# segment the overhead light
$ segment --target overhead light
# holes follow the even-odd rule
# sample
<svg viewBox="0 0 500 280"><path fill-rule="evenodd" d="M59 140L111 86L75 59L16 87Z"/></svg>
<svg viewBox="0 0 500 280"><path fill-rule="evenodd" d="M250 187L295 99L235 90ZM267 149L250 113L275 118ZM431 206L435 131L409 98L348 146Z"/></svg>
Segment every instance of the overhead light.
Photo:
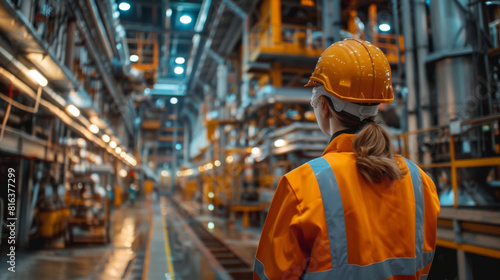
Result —
<svg viewBox="0 0 500 280"><path fill-rule="evenodd" d="M200 171L198 172L203 172L204 170L203 166L199 166L198 170Z"/></svg>
<svg viewBox="0 0 500 280"><path fill-rule="evenodd" d="M207 165L207 169L209 170L213 169L213 164L212 163L208 163Z"/></svg>
<svg viewBox="0 0 500 280"><path fill-rule="evenodd" d="M232 156L228 156L227 158L226 156L226 162L228 163L232 163L234 159Z"/></svg>
<svg viewBox="0 0 500 280"><path fill-rule="evenodd" d="M164 170L161 172L161 176L166 177L169 175L168 171Z"/></svg>
<svg viewBox="0 0 500 280"><path fill-rule="evenodd" d="M80 111L77 107L72 104L71 104L66 107L67 112L68 112L75 117L78 117L80 115Z"/></svg>
<svg viewBox="0 0 500 280"><path fill-rule="evenodd" d="M109 144L112 149L115 149L117 147L117 143L115 141L111 141Z"/></svg>
<svg viewBox="0 0 500 280"><path fill-rule="evenodd" d="M134 54L129 56L131 57L129 58L131 62L137 62L139 60L139 56Z"/></svg>
<svg viewBox="0 0 500 280"><path fill-rule="evenodd" d="M179 75L183 73L184 72L184 68L179 66L178 66L174 68L174 73Z"/></svg>
<svg viewBox="0 0 500 280"><path fill-rule="evenodd" d="M110 136L106 134L102 135L102 140L106 143L108 143L110 140Z"/></svg>
<svg viewBox="0 0 500 280"><path fill-rule="evenodd" d="M117 11L116 10L113 14L113 18L116 19L120 16L120 13Z"/></svg>
<svg viewBox="0 0 500 280"><path fill-rule="evenodd" d="M391 30L391 26L390 25L386 23L383 23L379 25L379 30L385 32L387 32Z"/></svg>
<svg viewBox="0 0 500 280"><path fill-rule="evenodd" d="M178 57L175 59L175 63L179 64L183 64L185 62L185 58L183 57Z"/></svg>
<svg viewBox="0 0 500 280"><path fill-rule="evenodd" d="M274 143L274 146L278 148L281 147L282 147L286 144L285 140L281 139L277 139Z"/></svg>
<svg viewBox="0 0 500 280"><path fill-rule="evenodd" d="M126 152L122 151L120 154L121 157L124 158L125 158L126 154Z"/></svg>
<svg viewBox="0 0 500 280"><path fill-rule="evenodd" d="M211 211L215 210L214 209L214 205L213 204L209 204L208 206L208 210Z"/></svg>
<svg viewBox="0 0 500 280"><path fill-rule="evenodd" d="M125 169L121 169L119 172L120 177L126 178L124 177L126 177L128 173Z"/></svg>
<svg viewBox="0 0 500 280"><path fill-rule="evenodd" d="M98 116L96 115L92 115L94 116L90 116L89 119L92 124L96 124L97 125L101 122Z"/></svg>
<svg viewBox="0 0 500 280"><path fill-rule="evenodd" d="M177 177L181 177L182 176L182 172L181 171L177 171L176 173Z"/></svg>
<svg viewBox="0 0 500 280"><path fill-rule="evenodd" d="M115 151L118 155L119 154L122 152L122 148L120 147L116 147Z"/></svg>
<svg viewBox="0 0 500 280"><path fill-rule="evenodd" d="M222 164L221 163L219 160L216 160L214 163L215 166L218 167Z"/></svg>
<svg viewBox="0 0 500 280"><path fill-rule="evenodd" d="M97 125L93 124L92 123L89 127L89 129L92 133L97 134L99 131L99 127Z"/></svg>
<svg viewBox="0 0 500 280"><path fill-rule="evenodd" d="M170 100L170 103L175 105L176 104L178 103L178 99L176 97L172 97Z"/></svg>
<svg viewBox="0 0 500 280"><path fill-rule="evenodd" d="M184 15L180 17L180 22L184 24L189 24L192 20L192 18L191 17L187 15Z"/></svg>
<svg viewBox="0 0 500 280"><path fill-rule="evenodd" d="M144 93L145 95L149 95L151 90L150 88L145 88Z"/></svg>
<svg viewBox="0 0 500 280"><path fill-rule="evenodd" d="M129 3L125 2L121 2L119 5L119 9L123 11L128 11L130 8L131 7Z"/></svg>
<svg viewBox="0 0 500 280"><path fill-rule="evenodd" d="M41 74L36 70L34 69L30 70L29 69L29 74L39 85L43 87L47 85L48 83L47 79Z"/></svg>
<svg viewBox="0 0 500 280"><path fill-rule="evenodd" d="M175 145L175 149L177 150L181 150L182 149L182 145L178 143Z"/></svg>
<svg viewBox="0 0 500 280"><path fill-rule="evenodd" d="M166 11L166 17L171 17L172 13L172 9L170 8L169 7Z"/></svg>
<svg viewBox="0 0 500 280"><path fill-rule="evenodd" d="M260 155L262 151L261 150L261 149L257 147L253 147L251 151L252 155L256 156Z"/></svg>
<svg viewBox="0 0 500 280"><path fill-rule="evenodd" d="M207 226L208 226L209 229L214 229L215 226L213 222L209 222Z"/></svg>

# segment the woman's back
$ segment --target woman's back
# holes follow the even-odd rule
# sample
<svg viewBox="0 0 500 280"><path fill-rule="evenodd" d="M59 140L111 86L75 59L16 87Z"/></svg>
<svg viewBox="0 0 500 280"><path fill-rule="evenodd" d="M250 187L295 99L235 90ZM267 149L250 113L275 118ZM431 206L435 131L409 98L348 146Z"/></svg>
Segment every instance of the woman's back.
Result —
<svg viewBox="0 0 500 280"><path fill-rule="evenodd" d="M261 241L256 259L261 262L268 279L297 279L306 272L311 279L386 279L394 275L407 275L397 276L391 279L418 279L429 272L436 240L435 231L437 217L439 210L439 203L433 182L414 165L408 170L404 157L397 157L397 162L406 175L402 180L384 180L379 183L369 183L358 170L356 166L356 157L352 151L353 134L341 134L334 139L326 149L322 157L303 165L284 176L277 189L275 197L281 200L280 204L273 202L267 219L277 221L273 224L266 224L263 230Z"/></svg>

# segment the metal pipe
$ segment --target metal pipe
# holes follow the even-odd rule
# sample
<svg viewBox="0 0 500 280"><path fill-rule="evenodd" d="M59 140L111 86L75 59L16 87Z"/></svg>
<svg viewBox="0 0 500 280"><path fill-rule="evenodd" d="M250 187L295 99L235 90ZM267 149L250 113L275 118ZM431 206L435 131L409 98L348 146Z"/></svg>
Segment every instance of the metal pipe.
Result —
<svg viewBox="0 0 500 280"><path fill-rule="evenodd" d="M397 76L399 81L401 81L403 76L403 70L401 60L401 54L400 50L401 48L399 40L400 35L399 20L398 0L392 0L393 13L393 23L396 39L397 55L398 59Z"/></svg>
<svg viewBox="0 0 500 280"><path fill-rule="evenodd" d="M10 113L10 112L12 105L10 102L7 106L6 112L3 119L2 124L2 126L0 132L0 141L3 137L7 121L9 117ZM10 98L12 94L12 83L10 86Z"/></svg>
<svg viewBox="0 0 500 280"><path fill-rule="evenodd" d="M467 23L468 11L463 8L468 6L468 0L457 0L450 3L446 1L431 1L430 5L432 32L435 53L439 53L443 54L440 59L435 62L436 74L436 84L438 100L438 107L442 113L438 114L438 124L446 124L455 119L468 119L476 114L476 110L468 106L467 102L474 92L476 84L471 57L472 49L471 42L468 38ZM455 53L466 49L470 49L469 51L463 52L458 56L451 56Z"/></svg>
<svg viewBox="0 0 500 280"><path fill-rule="evenodd" d="M77 27L84 39L90 55L91 55L99 72L102 73L102 79L108 90L111 94L116 103L117 103L122 116L124 119L124 123L125 127L130 134L133 134L133 126L132 126L134 117L133 112L129 112L126 108L127 108L123 102L125 98L122 93L117 90L117 86L114 82L109 73L103 64L99 55L100 52L97 49L92 43L93 41L91 36L88 32L86 28L82 25L83 21L82 15L77 11L75 11L75 15L80 23ZM72 5L74 4L72 0L68 0L69 4Z"/></svg>
<svg viewBox="0 0 500 280"><path fill-rule="evenodd" d="M104 27L103 22L99 14L99 13L95 0L86 0L87 6L89 8L92 18L93 21L96 27L98 35L100 38L100 40L104 47L105 52L107 55L109 60L113 59L113 54L112 49L109 43L109 41L106 35L106 31Z"/></svg>
<svg viewBox="0 0 500 280"><path fill-rule="evenodd" d="M428 48L427 17L425 0L413 0L413 9L415 17L415 22L414 26L417 52L417 62L419 82L419 86L417 102L418 113L417 118L417 125L419 129L429 127L431 126L430 97L430 88L429 86L426 68L426 60L428 53Z"/></svg>
<svg viewBox="0 0 500 280"><path fill-rule="evenodd" d="M187 84L190 85L194 75L193 69L196 69L196 67L200 63L195 61L197 56L200 45L201 35L199 34L195 34L192 39L192 47L191 51L186 67L186 74L189 78ZM197 20L194 28L195 32L202 32L204 28L205 24L212 1L213 0L204 0L200 9L200 14Z"/></svg>
<svg viewBox="0 0 500 280"><path fill-rule="evenodd" d="M341 40L341 9L340 0L322 0L322 5L323 7L322 11L323 33L323 40L325 48L336 42Z"/></svg>
<svg viewBox="0 0 500 280"><path fill-rule="evenodd" d="M37 92L36 96L34 96L35 100L35 104L33 108L29 107L18 102L12 99L12 88L11 89L9 92L9 96L5 96L5 95L0 93L0 98L7 102L9 106L8 105L6 116L10 111L10 105L12 105L20 109L34 114L38 112L39 103L41 97L42 87L39 86ZM23 82L19 80L13 75L4 69L0 67L0 74L6 77L13 83L17 85L16 86ZM20 88L27 88L27 86L23 87Z"/></svg>
<svg viewBox="0 0 500 280"><path fill-rule="evenodd" d="M417 129L417 123L415 114L416 110L415 106L417 98L416 81L417 80L415 72L416 67L415 62L415 55L413 35L413 25L411 21L411 9L410 0L401 0L402 16L402 26L404 39L405 49L405 58L406 86L408 90L406 98L407 107L409 103L414 107L410 108L407 108L408 116L408 120L404 128L404 130L412 131Z"/></svg>
<svg viewBox="0 0 500 280"><path fill-rule="evenodd" d="M76 24L75 20L69 20L67 24L67 33L66 50L64 62L64 64L68 69L71 72L73 72L74 60L74 50L75 42L76 28Z"/></svg>

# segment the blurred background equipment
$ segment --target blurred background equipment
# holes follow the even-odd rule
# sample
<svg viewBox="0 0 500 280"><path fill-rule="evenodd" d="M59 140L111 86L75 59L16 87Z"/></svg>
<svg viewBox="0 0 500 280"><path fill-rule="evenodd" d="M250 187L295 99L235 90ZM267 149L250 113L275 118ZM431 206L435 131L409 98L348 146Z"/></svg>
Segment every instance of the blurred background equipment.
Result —
<svg viewBox="0 0 500 280"><path fill-rule="evenodd" d="M0 0L0 181L5 183L9 167L16 170L16 250L23 258L17 262L21 271L39 270L39 274L15 274L23 280L34 276L51 279L57 274L66 279L96 278L111 279L204 279L250 279L255 248L275 189L282 175L322 154L329 138L321 133L310 105L311 90L304 88L322 51L332 43L347 38L357 38L369 41L382 50L390 62L395 100L391 105L381 105L377 119L391 132L397 152L413 160L434 179L442 207L437 231L438 247L429 279L489 279L500 272L500 2L466 0L442 1L410 0L105 0ZM0 188L0 252L8 249L7 196L5 188ZM0 271L6 263L0 254ZM70 264L82 264L80 271Z"/></svg>

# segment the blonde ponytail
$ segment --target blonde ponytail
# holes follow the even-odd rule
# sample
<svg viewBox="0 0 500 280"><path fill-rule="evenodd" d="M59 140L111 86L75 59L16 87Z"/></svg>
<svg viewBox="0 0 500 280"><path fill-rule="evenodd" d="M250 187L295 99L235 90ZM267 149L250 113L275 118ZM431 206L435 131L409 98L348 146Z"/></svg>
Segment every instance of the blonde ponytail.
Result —
<svg viewBox="0 0 500 280"><path fill-rule="evenodd" d="M384 128L373 122L368 122L355 137L352 144L354 152L356 156L356 165L360 173L371 183L380 183L385 176L391 179L396 180L403 179L404 173L394 160L394 150L389 133Z"/></svg>
<svg viewBox="0 0 500 280"><path fill-rule="evenodd" d="M391 179L396 180L402 179L405 174L397 164L394 158L395 157L394 148L389 133L379 125L373 121L374 117L370 118L368 123L361 123L358 118L344 111L338 112L333 109L333 105L330 99L321 96L322 101L328 103L329 110L333 117L339 120L342 125L347 128L362 128L355 136L352 144L353 150L356 156L356 165L360 173L371 183L380 183L385 176Z"/></svg>

